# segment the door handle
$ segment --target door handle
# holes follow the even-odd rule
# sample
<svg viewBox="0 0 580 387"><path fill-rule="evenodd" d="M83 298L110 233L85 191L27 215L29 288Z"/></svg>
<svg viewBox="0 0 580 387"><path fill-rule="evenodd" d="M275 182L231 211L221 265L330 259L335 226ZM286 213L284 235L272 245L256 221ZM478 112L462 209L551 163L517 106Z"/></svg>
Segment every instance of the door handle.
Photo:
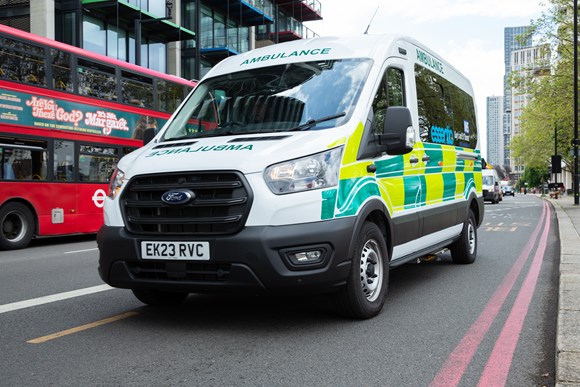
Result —
<svg viewBox="0 0 580 387"><path fill-rule="evenodd" d="M426 155L425 154L422 158L423 163L424 162L426 162L430 161L430 156Z"/></svg>

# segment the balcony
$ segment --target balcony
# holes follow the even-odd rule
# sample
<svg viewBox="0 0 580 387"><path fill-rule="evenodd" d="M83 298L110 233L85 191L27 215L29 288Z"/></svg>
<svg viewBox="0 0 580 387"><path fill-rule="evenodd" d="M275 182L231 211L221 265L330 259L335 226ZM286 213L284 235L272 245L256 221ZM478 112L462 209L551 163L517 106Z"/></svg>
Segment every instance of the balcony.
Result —
<svg viewBox="0 0 580 387"><path fill-rule="evenodd" d="M308 21L322 20L321 11L321 4L319 0L273 0L274 4L276 4L280 10L293 17L301 22Z"/></svg>
<svg viewBox="0 0 580 387"><path fill-rule="evenodd" d="M117 0L82 0L82 5L85 12L120 28L130 31L134 30L135 20L142 20L142 35L146 37L154 37L156 41L165 43L173 41L186 40L195 39L195 33L185 28L180 27L168 20L160 20L158 15L154 15L126 2Z"/></svg>
<svg viewBox="0 0 580 387"><path fill-rule="evenodd" d="M268 31L260 31L257 33L256 40L261 41L269 40L273 42L278 42L278 43L302 39L306 39L315 37L319 37L316 33L301 23L291 18L287 18L279 22L278 26L280 30L278 32L272 31L268 27Z"/></svg>
<svg viewBox="0 0 580 387"><path fill-rule="evenodd" d="M206 4L212 8L220 11L230 19L238 23L240 27L248 27L273 23L273 11L271 6L262 4L262 2L258 0L207 0Z"/></svg>

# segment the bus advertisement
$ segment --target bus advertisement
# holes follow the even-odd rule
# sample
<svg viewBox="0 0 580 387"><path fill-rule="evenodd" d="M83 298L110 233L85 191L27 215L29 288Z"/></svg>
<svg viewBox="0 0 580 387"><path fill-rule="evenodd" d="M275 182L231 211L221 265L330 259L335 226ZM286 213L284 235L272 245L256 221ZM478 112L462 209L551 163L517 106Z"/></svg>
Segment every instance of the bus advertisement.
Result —
<svg viewBox="0 0 580 387"><path fill-rule="evenodd" d="M26 247L34 237L95 233L103 223L102 206L107 194L109 179L118 160L124 155L141 146L144 130L161 128L196 83L157 72L8 27L0 25L0 251Z"/></svg>

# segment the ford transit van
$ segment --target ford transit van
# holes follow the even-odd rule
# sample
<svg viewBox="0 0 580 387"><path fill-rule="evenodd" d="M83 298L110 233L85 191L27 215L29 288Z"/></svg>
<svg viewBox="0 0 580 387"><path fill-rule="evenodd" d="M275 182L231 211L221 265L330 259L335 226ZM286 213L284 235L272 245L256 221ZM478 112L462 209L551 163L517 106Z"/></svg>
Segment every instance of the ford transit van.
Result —
<svg viewBox="0 0 580 387"><path fill-rule="evenodd" d="M148 144L119 160L104 207L105 223L98 234L100 276L110 286L131 289L137 298L148 305L178 304L191 293L231 292L306 293L331 292L341 311L354 318L371 318L382 310L389 282L389 269L448 248L453 262L468 265L477 258L477 230L483 220L482 169L474 96L470 82L440 56L414 40L403 36L363 36L351 37L324 37L272 45L225 59L209 71L158 134L151 133Z"/></svg>

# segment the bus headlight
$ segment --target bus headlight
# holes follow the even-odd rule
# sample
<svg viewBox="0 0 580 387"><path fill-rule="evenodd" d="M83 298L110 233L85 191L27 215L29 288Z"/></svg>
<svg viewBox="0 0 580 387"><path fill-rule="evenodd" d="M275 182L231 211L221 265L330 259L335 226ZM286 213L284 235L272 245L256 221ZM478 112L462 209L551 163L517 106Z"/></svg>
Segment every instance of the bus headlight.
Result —
<svg viewBox="0 0 580 387"><path fill-rule="evenodd" d="M122 186L124 182L124 172L121 170L117 168L116 167L111 177L109 186L108 195L109 198L114 199Z"/></svg>
<svg viewBox="0 0 580 387"><path fill-rule="evenodd" d="M338 184L340 165L343 151L343 147L339 147L324 152L301 158L287 161L270 166L265 170L264 177L267 185L274 194L284 194L304 191L308 190L332 187Z"/></svg>

